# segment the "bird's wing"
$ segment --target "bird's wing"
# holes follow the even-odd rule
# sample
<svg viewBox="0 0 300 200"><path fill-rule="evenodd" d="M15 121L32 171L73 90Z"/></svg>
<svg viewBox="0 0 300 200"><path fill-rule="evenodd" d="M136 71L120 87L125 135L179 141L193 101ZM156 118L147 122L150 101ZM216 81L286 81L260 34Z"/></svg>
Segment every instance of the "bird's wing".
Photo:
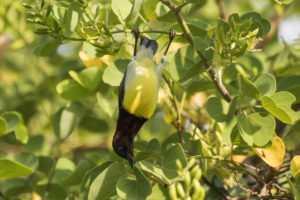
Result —
<svg viewBox="0 0 300 200"><path fill-rule="evenodd" d="M118 96L119 110L122 106L124 97L125 83L127 69L125 72L119 88L119 98Z"/></svg>

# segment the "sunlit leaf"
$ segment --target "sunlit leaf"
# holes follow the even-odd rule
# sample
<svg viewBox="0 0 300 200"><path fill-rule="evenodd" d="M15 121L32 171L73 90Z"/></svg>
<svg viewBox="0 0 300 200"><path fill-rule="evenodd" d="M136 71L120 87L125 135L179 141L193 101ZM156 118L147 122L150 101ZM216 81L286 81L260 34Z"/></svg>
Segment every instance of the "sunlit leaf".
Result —
<svg viewBox="0 0 300 200"><path fill-rule="evenodd" d="M263 96L270 96L274 94L276 90L276 81L274 77L270 74L266 73L261 73L254 81L254 83L258 89L262 97Z"/></svg>
<svg viewBox="0 0 300 200"><path fill-rule="evenodd" d="M28 140L28 136L27 129L23 124L18 124L15 129L15 136L17 140L24 144L26 144Z"/></svg>
<svg viewBox="0 0 300 200"><path fill-rule="evenodd" d="M284 158L285 152L285 146L281 138L277 136L276 137L271 147L265 148L254 148L253 146L252 150L265 162L270 166L273 167L279 167L282 163Z"/></svg>
<svg viewBox="0 0 300 200"><path fill-rule="evenodd" d="M33 171L33 170L26 166L20 163L7 159L0 159L0 180L12 178L24 176L26 176L34 172Z"/></svg>
<svg viewBox="0 0 300 200"><path fill-rule="evenodd" d="M66 32L69 34L71 34L76 28L80 19L81 13L81 4L80 4L76 2L72 2L65 13L64 17Z"/></svg>
<svg viewBox="0 0 300 200"><path fill-rule="evenodd" d="M4 118L0 117L0 136L5 134L7 131L7 124Z"/></svg>
<svg viewBox="0 0 300 200"><path fill-rule="evenodd" d="M80 120L84 112L82 104L81 104L77 102L72 102L72 103L58 111L54 116L53 125L54 132L57 138L63 139L69 136L72 132Z"/></svg>
<svg viewBox="0 0 300 200"><path fill-rule="evenodd" d="M55 167L55 173L53 179L54 182L61 182L66 178L70 176L75 170L75 164L70 160L66 158L62 157L63 158L59 158Z"/></svg>
<svg viewBox="0 0 300 200"><path fill-rule="evenodd" d="M131 60L125 59L120 59L110 64L105 70L102 78L104 82L112 86L119 86L123 77L124 72L125 72L130 61Z"/></svg>
<svg viewBox="0 0 300 200"><path fill-rule="evenodd" d="M90 96L93 92L80 86L77 82L71 79L66 79L62 81L56 86L56 90L59 95L63 98L67 100L76 100L85 97Z"/></svg>
<svg viewBox="0 0 300 200"><path fill-rule="evenodd" d="M290 163L290 171L293 177L296 179L299 177L300 177L300 155L296 155L298 156L294 156Z"/></svg>
<svg viewBox="0 0 300 200"><path fill-rule="evenodd" d="M100 69L96 67L90 67L86 69L85 69L78 73L74 71L69 71L69 75L78 83L83 87L89 90L93 91L99 86L101 79L102 74Z"/></svg>
<svg viewBox="0 0 300 200"><path fill-rule="evenodd" d="M293 0L275 0L275 2L277 2L279 4L289 4L293 2Z"/></svg>
<svg viewBox="0 0 300 200"><path fill-rule="evenodd" d="M143 3L143 0L134 0L134 2L130 13L126 20L128 25L134 25L136 23L139 13L140 10Z"/></svg>
<svg viewBox="0 0 300 200"><path fill-rule="evenodd" d="M152 20L155 18L155 14L156 6L158 2L158 0L144 0L143 5L143 10L147 19Z"/></svg>
<svg viewBox="0 0 300 200"><path fill-rule="evenodd" d="M92 183L90 187L88 196L88 200L99 200L106 199L115 191L117 182L119 178L123 177L125 173L124 166L120 163L115 163L113 164L112 164L98 175L97 177Z"/></svg>
<svg viewBox="0 0 300 200"><path fill-rule="evenodd" d="M291 104L296 100L295 96L288 92L284 91L273 94L271 97L265 96L262 99L262 106L273 115L280 120L285 123L290 124L299 119L300 117L300 112L296 112L291 109Z"/></svg>
<svg viewBox="0 0 300 200"><path fill-rule="evenodd" d="M118 18L121 23L124 23L125 20L129 15L132 8L132 3L131 5L130 1L126 0L118 1L120 0L112 0L111 5L111 7L114 13Z"/></svg>

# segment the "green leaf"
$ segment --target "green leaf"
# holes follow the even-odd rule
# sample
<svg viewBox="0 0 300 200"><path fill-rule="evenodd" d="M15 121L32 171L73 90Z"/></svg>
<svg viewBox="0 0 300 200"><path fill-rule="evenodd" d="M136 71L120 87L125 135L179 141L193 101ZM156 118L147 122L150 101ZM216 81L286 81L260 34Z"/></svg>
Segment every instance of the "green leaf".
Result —
<svg viewBox="0 0 300 200"><path fill-rule="evenodd" d="M92 58L96 58L100 56L98 56L97 48L98 47L96 47L91 44L87 42L84 42L83 45L83 49L86 54L90 57Z"/></svg>
<svg viewBox="0 0 300 200"><path fill-rule="evenodd" d="M103 163L103 164L92 169L88 171L86 175L84 177L81 183L81 187L82 199L88 199L88 196L91 184L97 177L100 173L101 173L109 166L114 162L111 161L110 161Z"/></svg>
<svg viewBox="0 0 300 200"><path fill-rule="evenodd" d="M120 163L116 163L112 164L98 175L92 183L90 187L90 188L88 196L88 200L98 200L107 199L115 190L118 179L125 175L125 171L124 166Z"/></svg>
<svg viewBox="0 0 300 200"><path fill-rule="evenodd" d="M292 93L296 98L296 103L300 102L300 75L295 75L291 76L285 77L280 80L278 84L278 91L284 91L284 90Z"/></svg>
<svg viewBox="0 0 300 200"><path fill-rule="evenodd" d="M28 141L28 137L27 128L22 124L18 124L15 129L15 135L16 139L22 143L22 144L26 144Z"/></svg>
<svg viewBox="0 0 300 200"><path fill-rule="evenodd" d="M73 70L69 71L69 75L78 83L83 87L91 91L93 91L99 86L101 79L102 74L100 69L96 67L90 67L83 70L79 73L78 73L74 71Z"/></svg>
<svg viewBox="0 0 300 200"><path fill-rule="evenodd" d="M8 179L3 181L2 184L2 189L1 187L2 192L6 198L12 198L21 194L26 193L31 193L32 191L32 187L28 182L26 179L20 178L15 178L13 179Z"/></svg>
<svg viewBox="0 0 300 200"><path fill-rule="evenodd" d="M105 70L102 77L103 81L108 84L112 86L119 86L122 80L124 73L125 72L130 61L131 60L125 59L119 59L121 60L117 60L109 65Z"/></svg>
<svg viewBox="0 0 300 200"><path fill-rule="evenodd" d="M33 173L33 170L26 166L20 163L7 159L0 159L0 180L25 176L29 175L29 174Z"/></svg>
<svg viewBox="0 0 300 200"><path fill-rule="evenodd" d="M290 163L290 171L292 176L296 179L300 177L300 155L296 155L298 156L294 156Z"/></svg>
<svg viewBox="0 0 300 200"><path fill-rule="evenodd" d="M259 35L256 36L262 37L266 36L270 30L271 29L271 25L269 21L263 18L262 17L259 13L254 12L250 12L248 13L247 13L242 16L241 17L241 21L246 21L244 20L251 19L255 22L255 20L260 24L263 30L259 32L263 32ZM252 29L252 32L256 27L258 26L254 26Z"/></svg>
<svg viewBox="0 0 300 200"><path fill-rule="evenodd" d="M130 1L126 0L118 1L120 0L112 0L111 5L112 10L114 13L118 18L121 23L124 23L125 20L129 15L132 8L132 3L131 5Z"/></svg>
<svg viewBox="0 0 300 200"><path fill-rule="evenodd" d="M53 158L45 156L39 156L38 159L38 163L39 163L38 167L38 171L39 171L43 173L48 176L49 176L50 173L54 166L53 167L54 163L54 162Z"/></svg>
<svg viewBox="0 0 300 200"><path fill-rule="evenodd" d="M155 19L155 12L157 4L160 1L158 0L144 0L143 3L143 10L145 15L148 20L151 20Z"/></svg>
<svg viewBox="0 0 300 200"><path fill-rule="evenodd" d="M120 197L129 200L146 200L147 196L151 195L152 190L152 186L151 185L143 174L138 168L134 168L134 173L135 171L136 178L128 177L123 177L118 180L117 185L117 192Z"/></svg>
<svg viewBox="0 0 300 200"><path fill-rule="evenodd" d="M63 98L70 101L75 100L92 95L94 93L89 90L86 89L81 86L75 81L71 79L67 79L62 81L56 86L56 90L59 95Z"/></svg>
<svg viewBox="0 0 300 200"><path fill-rule="evenodd" d="M6 132L7 134L7 125L6 120L2 117L0 117L0 136L5 134Z"/></svg>
<svg viewBox="0 0 300 200"><path fill-rule="evenodd" d="M164 174L162 170L162 169L151 163L143 160L144 161L141 161L137 162L135 166L140 169L145 173L150 176L154 177L157 181L158 182L162 184L166 184L168 185L172 183Z"/></svg>
<svg viewBox="0 0 300 200"><path fill-rule="evenodd" d="M198 69L198 72L192 74L193 76L199 74L204 69L202 65L200 63L200 59L196 52L195 52L193 47L189 45L187 45L177 50L175 54L169 54L167 58L165 66L165 70L169 73L174 81L179 81L183 79L185 80L187 79L187 75L194 66Z"/></svg>
<svg viewBox="0 0 300 200"><path fill-rule="evenodd" d="M229 110L228 108L228 113L226 117L226 122L230 122L234 116L236 111L237 106L238 108L239 101L239 97L237 96L235 96L230 103Z"/></svg>
<svg viewBox="0 0 300 200"><path fill-rule="evenodd" d="M83 114L84 109L82 105L78 102L73 102L68 105L68 106L61 109L55 114L53 122L53 126L54 132L57 138L63 139L69 136L73 131L76 126L80 120Z"/></svg>
<svg viewBox="0 0 300 200"><path fill-rule="evenodd" d="M61 43L59 40L55 40L53 41L49 41L44 45L40 48L39 56L47 56L54 52Z"/></svg>
<svg viewBox="0 0 300 200"><path fill-rule="evenodd" d="M155 138L151 140L150 140L147 145L146 149L154 152L158 152L158 154L161 150L159 141Z"/></svg>
<svg viewBox="0 0 300 200"><path fill-rule="evenodd" d="M226 120L228 108L229 107L227 102L224 100L216 97L212 97L210 98L209 98L206 104L206 110L210 117L212 117L215 121L219 122L223 122Z"/></svg>
<svg viewBox="0 0 300 200"><path fill-rule="evenodd" d="M176 160L179 160L183 168L186 167L187 163L187 162L183 149L180 144L177 143L167 151L164 157L163 164L162 168L163 172L167 178L173 180L179 177L178 171L176 163Z"/></svg>
<svg viewBox="0 0 300 200"><path fill-rule="evenodd" d="M64 16L65 26L67 34L69 34L73 33L77 26L81 16L81 4L80 4L76 2L72 2L69 6Z"/></svg>
<svg viewBox="0 0 300 200"><path fill-rule="evenodd" d="M300 189L299 191L300 183L300 179L298 178L295 183L292 182L288 176L287 178L288 182L290 186L294 199L295 200L300 200Z"/></svg>
<svg viewBox="0 0 300 200"><path fill-rule="evenodd" d="M127 24L134 25L136 23L140 9L142 5L143 1L144 0L134 0L134 4L133 5L130 13L126 20L127 22Z"/></svg>
<svg viewBox="0 0 300 200"><path fill-rule="evenodd" d="M75 165L71 160L61 157L63 158L59 158L55 167L55 173L53 178L53 182L58 182L58 183L62 182L65 178L70 176L75 170Z"/></svg>
<svg viewBox="0 0 300 200"><path fill-rule="evenodd" d="M190 142L188 148L191 155L201 155L203 153L202 148L202 144L200 140L198 139L192 139L191 137Z"/></svg>
<svg viewBox="0 0 300 200"><path fill-rule="evenodd" d="M206 48L213 47L212 42L212 40L208 37L207 33L211 27L206 23L205 22L198 19L197 19L193 21L189 21L189 23L187 24L192 34L195 35L194 41L195 49L196 47L198 51L199 47L200 49L209 50L205 48L203 48L200 46L198 45L202 43L208 47ZM196 42L197 41L196 37L200 37L201 39L200 43Z"/></svg>
<svg viewBox="0 0 300 200"><path fill-rule="evenodd" d="M115 104L113 104L102 95L101 92L97 92L96 95L97 101L99 106L101 110L111 118L113 116L115 109L116 108L112 106Z"/></svg>
<svg viewBox="0 0 300 200"><path fill-rule="evenodd" d="M75 171L69 176L62 180L62 185L66 186L77 185L81 183L84 177L84 176L88 171L88 170L92 169L95 165L94 163L86 159L81 159L76 167Z"/></svg>
<svg viewBox="0 0 300 200"><path fill-rule="evenodd" d="M20 163L28 167L34 171L35 171L38 166L38 161L37 157L33 154L28 152L21 152L19 153L14 155L13 157L15 161Z"/></svg>
<svg viewBox="0 0 300 200"><path fill-rule="evenodd" d="M93 115L93 113L91 113L87 112L86 115L84 115L80 121L80 125L79 123L80 128L83 128L89 131L97 133L105 133L109 130L109 126L106 118L105 120Z"/></svg>
<svg viewBox="0 0 300 200"><path fill-rule="evenodd" d="M3 118L5 119L7 127L6 130L7 133L15 130L15 129L19 123L23 123L23 121L20 114L16 112L12 111L10 112L4 112L2 115Z"/></svg>
<svg viewBox="0 0 300 200"><path fill-rule="evenodd" d="M275 2L277 2L279 4L289 4L293 2L295 0L275 0Z"/></svg>
<svg viewBox="0 0 300 200"><path fill-rule="evenodd" d="M67 10L67 8L63 7L58 7L60 6L53 5L52 8L53 15L57 18L55 19L58 19L59 23L62 24L64 23L64 19L65 13Z"/></svg>
<svg viewBox="0 0 300 200"><path fill-rule="evenodd" d="M270 96L274 94L276 90L276 82L275 77L268 73L261 73L254 81L254 83L258 89L262 97L263 96Z"/></svg>
<svg viewBox="0 0 300 200"><path fill-rule="evenodd" d="M38 195L42 197L47 196L47 200L63 200L67 199L67 193L65 189L61 186L60 185L51 183L49 186L48 184L38 185L36 186L35 191ZM46 193L47 195L44 194Z"/></svg>
<svg viewBox="0 0 300 200"><path fill-rule="evenodd" d="M296 99L291 93L283 91L274 94L271 97L265 96L262 99L262 106L269 112L281 121L288 124L291 124L300 118L300 112L296 112L291 109L291 106L293 102L295 102Z"/></svg>
<svg viewBox="0 0 300 200"><path fill-rule="evenodd" d="M258 88L250 81L246 78L240 74L238 74L238 83L241 91L243 95L256 99L260 99L260 94Z"/></svg>
<svg viewBox="0 0 300 200"><path fill-rule="evenodd" d="M234 115L232 119L229 121L226 120L223 124L222 141L223 142L229 146L231 146L233 141L231 139L231 135L233 131L237 124L237 117Z"/></svg>
<svg viewBox="0 0 300 200"><path fill-rule="evenodd" d="M214 57L213 56L212 44L211 44L207 41L209 41L206 37L206 40L205 40L198 36L196 36L195 38L194 36L194 41L195 49L196 51L200 51L205 58L209 60L210 60Z"/></svg>
<svg viewBox="0 0 300 200"><path fill-rule="evenodd" d="M238 129L242 137L246 143L250 146L256 145L257 146L263 146L267 144L271 139L274 133L275 129L275 122L274 118L270 115L266 113L253 113L249 115L247 115L243 113L239 113L237 117L238 123Z"/></svg>

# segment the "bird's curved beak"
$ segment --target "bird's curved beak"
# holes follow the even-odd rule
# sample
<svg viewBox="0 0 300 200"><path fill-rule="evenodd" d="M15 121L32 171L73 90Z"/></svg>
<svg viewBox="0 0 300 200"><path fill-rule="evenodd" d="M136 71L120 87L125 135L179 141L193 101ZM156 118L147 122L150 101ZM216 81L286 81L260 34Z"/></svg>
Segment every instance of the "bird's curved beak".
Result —
<svg viewBox="0 0 300 200"><path fill-rule="evenodd" d="M135 163L134 157L133 157L132 153L128 152L126 152L126 156L129 163L132 168L133 168L133 166Z"/></svg>

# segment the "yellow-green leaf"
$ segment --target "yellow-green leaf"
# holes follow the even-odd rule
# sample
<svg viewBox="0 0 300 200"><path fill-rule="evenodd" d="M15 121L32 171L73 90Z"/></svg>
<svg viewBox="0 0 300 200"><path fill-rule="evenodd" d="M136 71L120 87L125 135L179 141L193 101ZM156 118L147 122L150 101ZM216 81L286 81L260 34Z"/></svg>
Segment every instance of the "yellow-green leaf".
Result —
<svg viewBox="0 0 300 200"><path fill-rule="evenodd" d="M298 155L294 157L293 158L290 163L290 171L292 176L296 179L299 177L300 177L300 155Z"/></svg>
<svg viewBox="0 0 300 200"><path fill-rule="evenodd" d="M277 136L276 137L271 147L267 148L254 148L253 146L252 150L265 162L270 166L276 168L274 167L279 167L282 163L284 158L285 152L285 146L281 138Z"/></svg>

